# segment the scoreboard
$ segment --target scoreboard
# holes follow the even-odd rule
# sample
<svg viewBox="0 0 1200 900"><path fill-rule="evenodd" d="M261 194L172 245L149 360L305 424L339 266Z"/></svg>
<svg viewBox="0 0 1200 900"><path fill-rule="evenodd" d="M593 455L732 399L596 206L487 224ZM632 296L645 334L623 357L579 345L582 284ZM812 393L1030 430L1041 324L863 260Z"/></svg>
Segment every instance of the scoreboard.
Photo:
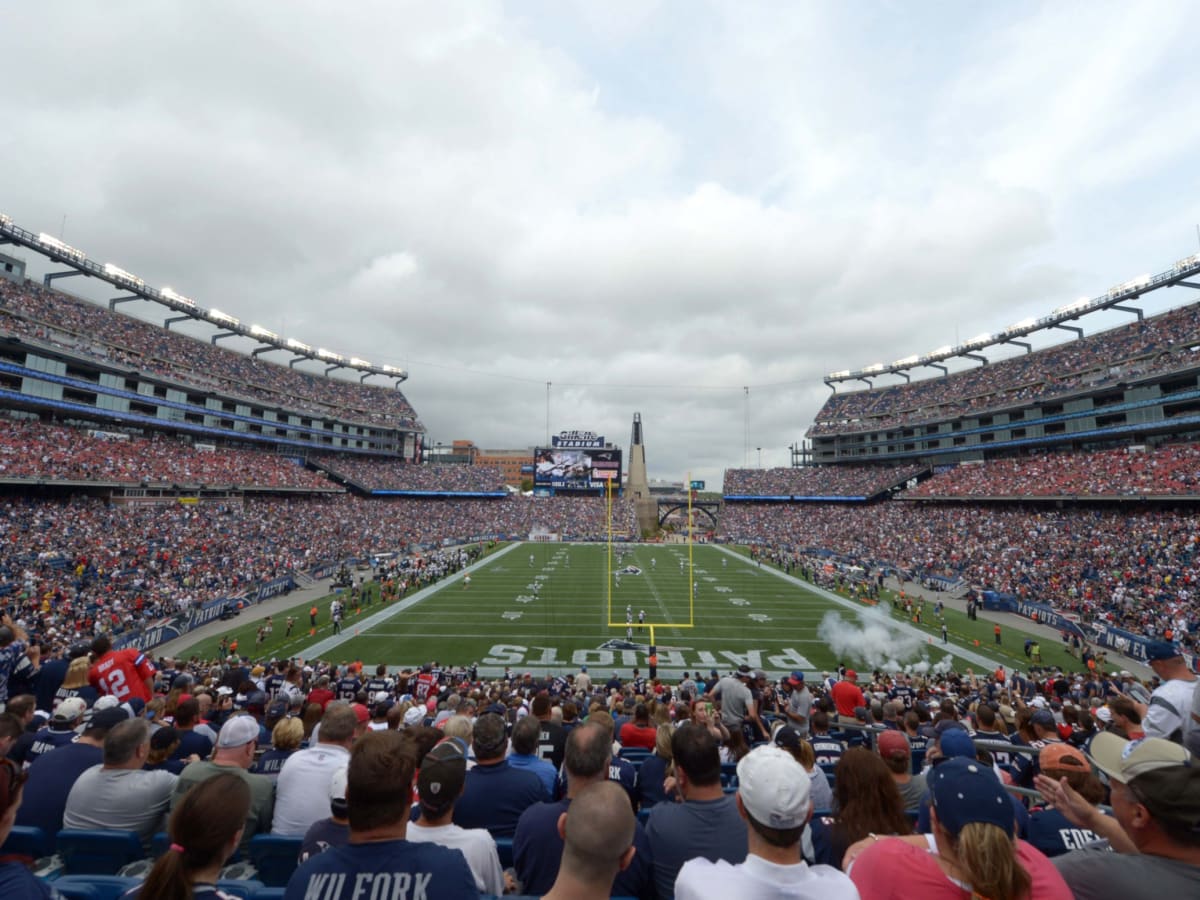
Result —
<svg viewBox="0 0 1200 900"><path fill-rule="evenodd" d="M550 489L556 491L604 492L612 484L614 493L619 493L621 485L621 465L622 451L618 449L565 449L561 447L535 449L534 488Z"/></svg>

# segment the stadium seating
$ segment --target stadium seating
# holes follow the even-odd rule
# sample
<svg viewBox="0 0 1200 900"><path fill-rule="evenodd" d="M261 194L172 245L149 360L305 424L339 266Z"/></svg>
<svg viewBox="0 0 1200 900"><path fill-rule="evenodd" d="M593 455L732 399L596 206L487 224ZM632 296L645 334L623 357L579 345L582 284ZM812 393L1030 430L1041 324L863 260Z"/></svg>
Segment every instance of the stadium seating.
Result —
<svg viewBox="0 0 1200 900"><path fill-rule="evenodd" d="M63 859L65 875L115 875L128 863L143 858L144 852L138 835L131 831L107 830L63 829L58 832L55 843L56 853Z"/></svg>
<svg viewBox="0 0 1200 900"><path fill-rule="evenodd" d="M0 856L13 855L25 856L35 860L46 856L53 851L53 836L47 836L41 828L29 826L14 826L5 841L0 847Z"/></svg>
<svg viewBox="0 0 1200 900"><path fill-rule="evenodd" d="M289 878L296 868L302 840L297 837L288 837L276 835L260 834L252 837L247 846L247 855L257 871L258 877L268 887L285 886Z"/></svg>
<svg viewBox="0 0 1200 900"><path fill-rule="evenodd" d="M512 867L513 863L513 837L508 836L506 837L494 837L494 841L496 845L502 870Z"/></svg>
<svg viewBox="0 0 1200 900"><path fill-rule="evenodd" d="M723 489L725 495L770 497L775 496L798 497L872 497L887 489L903 483L925 469L922 465L910 465L897 467L846 465L842 466L798 467L763 469L729 469L725 471Z"/></svg>
<svg viewBox="0 0 1200 900"><path fill-rule="evenodd" d="M47 883L69 900L115 900L140 883L141 879L112 875L66 875Z"/></svg>

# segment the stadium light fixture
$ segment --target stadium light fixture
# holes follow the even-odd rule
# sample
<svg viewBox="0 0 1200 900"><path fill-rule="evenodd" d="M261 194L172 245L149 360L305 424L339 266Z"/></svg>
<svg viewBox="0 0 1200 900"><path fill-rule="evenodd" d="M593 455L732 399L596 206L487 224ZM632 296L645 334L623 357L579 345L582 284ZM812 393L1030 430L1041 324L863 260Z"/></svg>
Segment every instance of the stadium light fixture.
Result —
<svg viewBox="0 0 1200 900"><path fill-rule="evenodd" d="M103 267L105 274L111 277L127 281L135 284L140 287L144 286L144 281L140 278L114 264L109 263L105 263Z"/></svg>
<svg viewBox="0 0 1200 900"><path fill-rule="evenodd" d="M982 333L965 342L962 346L969 347L978 347L990 343L995 339L995 335L991 333Z"/></svg>
<svg viewBox="0 0 1200 900"><path fill-rule="evenodd" d="M1082 297L1073 302L1060 307L1054 310L1054 314L1059 315L1074 312L1085 308L1091 304L1091 299L1087 297Z"/></svg>
<svg viewBox="0 0 1200 900"><path fill-rule="evenodd" d="M39 243L52 248L64 255L80 260L85 259L86 255L81 251L46 233L40 233L38 237Z"/></svg>
<svg viewBox="0 0 1200 900"><path fill-rule="evenodd" d="M1150 283L1152 279L1150 273L1144 273L1130 280L1129 284L1133 287L1141 287Z"/></svg>
<svg viewBox="0 0 1200 900"><path fill-rule="evenodd" d="M160 289L159 294L164 297L174 302L190 307L195 308L197 304L191 299L178 293L168 286Z"/></svg>
<svg viewBox="0 0 1200 900"><path fill-rule="evenodd" d="M402 376L406 374L404 370L390 365L383 365L382 368L386 374Z"/></svg>
<svg viewBox="0 0 1200 900"><path fill-rule="evenodd" d="M286 346L290 349L306 353L312 353L312 347L300 341L290 338L286 340Z"/></svg>
<svg viewBox="0 0 1200 900"><path fill-rule="evenodd" d="M252 324L249 329L251 335L257 337L262 337L277 341L280 339L278 335L256 324Z"/></svg>
<svg viewBox="0 0 1200 900"><path fill-rule="evenodd" d="M344 357L337 353L323 348L318 348L316 354L318 358L330 361L345 362Z"/></svg>
<svg viewBox="0 0 1200 900"><path fill-rule="evenodd" d="M1005 334L1009 334L1029 328L1036 324L1036 319L1032 317L1029 317L1014 324L1005 329Z"/></svg>
<svg viewBox="0 0 1200 900"><path fill-rule="evenodd" d="M892 363L892 367L901 367L915 364L922 358L915 354L910 356L897 360Z"/></svg>
<svg viewBox="0 0 1200 900"><path fill-rule="evenodd" d="M864 367L862 371L865 373L881 372L884 368L884 365L881 363L877 363Z"/></svg>
<svg viewBox="0 0 1200 900"><path fill-rule="evenodd" d="M930 357L938 357L943 356L952 352L953 348L951 345L945 345L932 351L927 355Z"/></svg>
<svg viewBox="0 0 1200 900"><path fill-rule="evenodd" d="M240 324L238 319L223 312L215 308L210 308L207 313L207 317L211 320L230 325L236 326Z"/></svg>
<svg viewBox="0 0 1200 900"><path fill-rule="evenodd" d="M1189 268L1194 265L1200 264L1200 252L1176 261L1175 269L1178 270ZM4 217L0 216L1 221Z"/></svg>
<svg viewBox="0 0 1200 900"><path fill-rule="evenodd" d="M12 221L11 217L5 214L0 213L0 226L6 227L10 225Z"/></svg>
<svg viewBox="0 0 1200 900"><path fill-rule="evenodd" d="M357 357L350 357L350 365L362 368L373 368L372 364L368 361Z"/></svg>

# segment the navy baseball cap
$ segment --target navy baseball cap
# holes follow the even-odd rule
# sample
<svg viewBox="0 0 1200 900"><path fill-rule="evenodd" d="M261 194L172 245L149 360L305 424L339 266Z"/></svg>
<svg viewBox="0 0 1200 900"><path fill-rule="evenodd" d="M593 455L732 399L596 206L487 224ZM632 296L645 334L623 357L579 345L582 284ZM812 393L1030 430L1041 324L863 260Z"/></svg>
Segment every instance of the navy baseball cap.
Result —
<svg viewBox="0 0 1200 900"><path fill-rule="evenodd" d="M954 757L966 757L974 760L976 753L974 742L970 735L963 729L950 729L941 734L939 741L939 746L943 757L949 758Z"/></svg>
<svg viewBox="0 0 1200 900"><path fill-rule="evenodd" d="M805 677L803 671L795 670L791 672L788 680L793 685L801 684L804 683Z"/></svg>
<svg viewBox="0 0 1200 900"><path fill-rule="evenodd" d="M932 805L942 826L952 835L958 835L967 824L985 823L997 826L1011 839L1014 833L1014 809L1003 786L991 768L971 759L957 758L948 760L934 769L928 778Z"/></svg>
<svg viewBox="0 0 1200 900"><path fill-rule="evenodd" d="M1045 709L1037 709L1031 714L1030 723L1044 728L1051 729L1056 728L1056 721L1052 711Z"/></svg>
<svg viewBox="0 0 1200 900"><path fill-rule="evenodd" d="M1146 646L1146 657L1149 662L1173 659L1182 655L1180 651L1174 643L1168 641L1156 640L1149 642Z"/></svg>

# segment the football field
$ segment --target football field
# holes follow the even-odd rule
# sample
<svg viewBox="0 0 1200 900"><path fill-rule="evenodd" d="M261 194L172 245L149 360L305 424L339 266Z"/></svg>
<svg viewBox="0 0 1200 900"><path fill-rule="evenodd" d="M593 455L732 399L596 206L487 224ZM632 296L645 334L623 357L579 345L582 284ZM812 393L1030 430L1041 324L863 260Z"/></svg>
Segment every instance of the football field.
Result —
<svg viewBox="0 0 1200 900"><path fill-rule="evenodd" d="M841 660L852 666L912 667L921 672L934 665L983 668L994 661L973 648L944 644L929 625L919 628L854 600L829 594L726 547L679 544L583 544L529 542L507 546L454 575L396 602L350 609L340 635L332 634L323 602L317 632L263 645L262 654L406 666L436 660L445 666L478 664L482 674L498 674L505 669L561 674L589 664L595 674L628 673L635 666L646 672L651 639L657 647L659 670L665 674L715 669L724 673L742 662L776 675L798 668L810 672L833 669ZM248 636L240 645L243 655L251 645L256 618L235 630ZM189 649L188 653L213 654L215 639ZM299 621L308 623L307 609L297 609Z"/></svg>

